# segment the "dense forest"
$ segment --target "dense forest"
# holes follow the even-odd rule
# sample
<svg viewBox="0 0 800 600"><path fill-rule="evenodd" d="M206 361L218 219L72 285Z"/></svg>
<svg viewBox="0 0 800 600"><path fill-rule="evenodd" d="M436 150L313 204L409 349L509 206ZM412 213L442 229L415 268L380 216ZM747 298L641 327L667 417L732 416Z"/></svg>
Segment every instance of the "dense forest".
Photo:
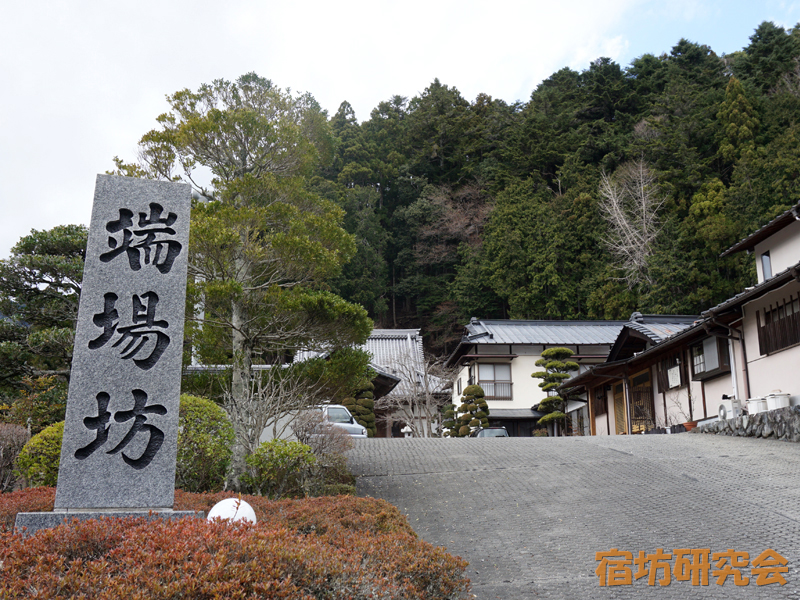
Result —
<svg viewBox="0 0 800 600"><path fill-rule="evenodd" d="M422 327L430 350L449 352L468 317L540 319L627 318L633 310L651 313L696 314L754 283L754 271L746 257L719 258L720 252L800 199L800 27L789 30L764 21L742 51L720 56L707 46L682 39L668 53L643 55L626 67L600 57L581 73L564 67L537 86L526 103L509 104L482 93L472 102L438 79L413 99L396 96L379 104L361 124L347 101L330 118L334 137L326 167L313 179L316 192L336 201L347 211L346 228L357 237L358 254L330 286L343 298L363 304L380 327Z"/></svg>

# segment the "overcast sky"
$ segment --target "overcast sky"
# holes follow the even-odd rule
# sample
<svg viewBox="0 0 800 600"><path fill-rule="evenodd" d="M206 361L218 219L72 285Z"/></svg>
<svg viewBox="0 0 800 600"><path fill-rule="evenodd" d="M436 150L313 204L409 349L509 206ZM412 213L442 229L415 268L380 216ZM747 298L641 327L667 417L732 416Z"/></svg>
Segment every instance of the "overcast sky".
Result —
<svg viewBox="0 0 800 600"><path fill-rule="evenodd" d="M720 55L743 49L757 25L766 19L788 28L800 21L800 1L768 0L589 0L476 2L467 0L275 1L142 0L125 3L79 0L46 0L42 2L9 2L3 7L0 41L0 174L0 258L6 258L14 244L31 230L89 221L96 174L113 168L112 157L135 160L137 141L168 108L164 95L219 78L232 79L252 70L281 87L310 92L331 115L345 99L352 104L361 122L379 102L398 94L410 98L422 92L435 78L458 89L470 102L481 92L510 102L527 100L537 84L564 66L583 71L594 58L606 56L625 66L641 54L667 52L682 37L707 45Z"/></svg>

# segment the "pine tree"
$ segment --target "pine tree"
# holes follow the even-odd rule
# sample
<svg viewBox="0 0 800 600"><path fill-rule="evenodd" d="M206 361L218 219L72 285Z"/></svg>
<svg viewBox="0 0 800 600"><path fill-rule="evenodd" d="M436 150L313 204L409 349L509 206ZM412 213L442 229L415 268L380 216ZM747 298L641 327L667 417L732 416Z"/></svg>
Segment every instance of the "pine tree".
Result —
<svg viewBox="0 0 800 600"><path fill-rule="evenodd" d="M544 350L540 359L535 362L536 366L544 367L544 370L532 373L533 378L543 379L539 386L546 394L554 390L572 376L571 372L579 370L579 366L576 362L567 360L574 354L569 348L557 347ZM566 413L567 397L565 393L564 397L557 395L549 395L539 403L538 411L548 413L539 419L539 424L556 423L562 423L562 429L566 432Z"/></svg>
<svg viewBox="0 0 800 600"><path fill-rule="evenodd" d="M376 419L374 411L374 384L368 383L355 393L353 397L346 398L342 401L342 405L346 407L354 417L356 421L367 429L368 437L375 437L377 431L376 424Z"/></svg>
<svg viewBox="0 0 800 600"><path fill-rule="evenodd" d="M478 427L488 427L488 421L489 409L484 397L484 392L480 386L476 385L469 385L464 390L461 399L461 404L458 408L457 417L454 411L443 427L448 427L447 423L453 423L446 434L450 437L466 437ZM445 412L445 419L452 410L452 409Z"/></svg>

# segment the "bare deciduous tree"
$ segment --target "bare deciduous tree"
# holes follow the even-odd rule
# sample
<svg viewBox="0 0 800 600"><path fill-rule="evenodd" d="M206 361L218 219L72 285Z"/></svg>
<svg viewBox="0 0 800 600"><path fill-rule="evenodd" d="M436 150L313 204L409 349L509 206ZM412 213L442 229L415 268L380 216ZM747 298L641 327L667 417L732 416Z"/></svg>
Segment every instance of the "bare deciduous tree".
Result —
<svg viewBox="0 0 800 600"><path fill-rule="evenodd" d="M600 188L600 210L609 227L609 233L604 241L617 261L617 265L623 274L622 278L630 288L640 283L652 283L648 271L648 260L652 253L654 243L661 230L658 213L665 200L659 189L656 177L642 159L622 165L612 176L602 173Z"/></svg>
<svg viewBox="0 0 800 600"><path fill-rule="evenodd" d="M427 203L427 209L430 221L419 227L418 240L414 248L416 259L429 264L436 264L449 260L454 260L462 243L474 248L480 246L484 227L491 211L488 195L476 184L467 184L454 191L448 186L425 188L423 201Z"/></svg>
<svg viewBox="0 0 800 600"><path fill-rule="evenodd" d="M455 370L444 367L444 361L430 356L425 356L420 359L415 352L410 351L397 357L393 366L394 374L401 378L401 382L391 393L375 402L376 415L380 414L379 419L383 421L404 421L411 431L413 437L441 437L441 419L440 408L450 400L450 391L456 374Z"/></svg>
<svg viewBox="0 0 800 600"><path fill-rule="evenodd" d="M291 424L292 431L300 442L310 446L317 457L332 455L340 455L354 448L354 442L350 435L341 428L325 421L321 410L305 410L298 414Z"/></svg>
<svg viewBox="0 0 800 600"><path fill-rule="evenodd" d="M253 369L243 372L244 384L247 389L247 394L234 394L229 387L224 393L225 408L235 429L237 440L244 446L245 456L252 454L258 448L262 432L271 428L273 438L280 438L292 422L291 416L312 404L316 399L321 402L324 398L327 388L325 380L321 377L309 376L309 372L305 365L292 364L281 366L277 365L259 369Z"/></svg>

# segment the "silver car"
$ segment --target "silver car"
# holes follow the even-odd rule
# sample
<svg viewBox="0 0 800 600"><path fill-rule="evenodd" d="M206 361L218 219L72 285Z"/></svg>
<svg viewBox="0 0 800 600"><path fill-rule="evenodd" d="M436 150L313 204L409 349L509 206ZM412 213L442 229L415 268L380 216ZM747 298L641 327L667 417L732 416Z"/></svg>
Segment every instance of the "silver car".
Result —
<svg viewBox="0 0 800 600"><path fill-rule="evenodd" d="M357 438L368 438L367 429L355 421L355 420L347 408L341 405L324 405L316 408L322 410L324 421L344 430L352 437Z"/></svg>

